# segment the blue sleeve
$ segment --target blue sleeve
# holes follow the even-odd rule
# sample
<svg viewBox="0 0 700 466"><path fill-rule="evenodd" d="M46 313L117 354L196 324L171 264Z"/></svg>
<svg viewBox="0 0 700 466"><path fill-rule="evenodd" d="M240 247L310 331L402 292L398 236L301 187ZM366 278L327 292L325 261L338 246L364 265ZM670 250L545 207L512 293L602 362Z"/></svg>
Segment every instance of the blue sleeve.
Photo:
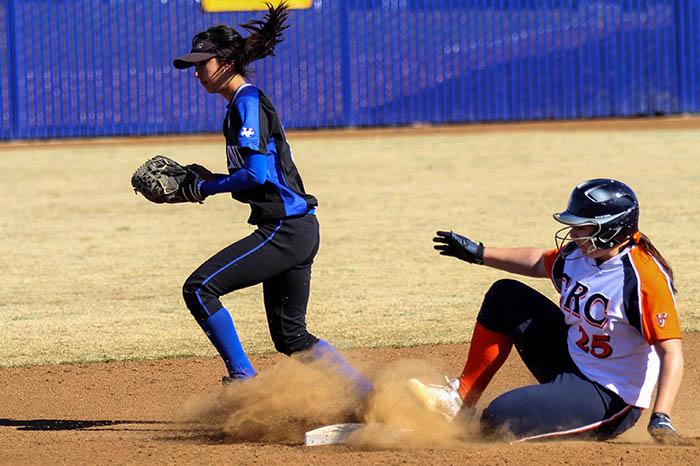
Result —
<svg viewBox="0 0 700 466"><path fill-rule="evenodd" d="M266 156L257 152L245 151L248 153L244 155L244 166L229 175L215 180L205 181L200 185L201 192L206 196L219 193L228 192L237 192L246 190L263 185L266 180L267 165Z"/></svg>
<svg viewBox="0 0 700 466"><path fill-rule="evenodd" d="M254 86L248 86L242 92L241 96L235 100L236 109L241 119L241 128L237 136L239 147L266 154L267 150L266 144L269 137L269 131L266 124L261 124L261 117L266 116L261 110L259 92Z"/></svg>

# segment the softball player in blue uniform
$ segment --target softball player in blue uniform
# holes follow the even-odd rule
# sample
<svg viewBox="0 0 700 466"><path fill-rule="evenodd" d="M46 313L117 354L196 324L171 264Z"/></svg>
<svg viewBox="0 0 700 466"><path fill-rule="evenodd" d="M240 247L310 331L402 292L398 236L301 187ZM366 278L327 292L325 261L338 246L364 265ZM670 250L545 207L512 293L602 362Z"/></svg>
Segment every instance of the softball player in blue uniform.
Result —
<svg viewBox="0 0 700 466"><path fill-rule="evenodd" d="M213 174L201 166L192 166L200 176L187 181L188 186L182 188L191 202L202 202L206 197L220 193L230 193L233 199L251 205L249 223L257 227L253 233L218 252L193 272L182 287L185 303L224 361L228 372L223 383L249 379L256 374L240 343L231 316L218 298L236 290L262 283L265 307L269 329L276 350L287 355L298 353L302 360L322 360L354 382L360 393L367 393L372 387L330 345L307 331L305 318L310 289L312 263L319 247L319 226L315 214L317 199L306 192L296 167L279 117L266 95L246 80L248 63L273 54L274 47L281 41L287 14L284 3L276 8L268 4L269 11L263 21L251 21L241 26L251 32L245 39L233 28L219 24L193 37L191 52L174 60L174 66L179 69L195 67L195 74L206 91L222 95L228 102L223 128L225 138L228 174Z"/></svg>
<svg viewBox="0 0 700 466"><path fill-rule="evenodd" d="M612 438L633 426L643 410L652 404L652 393L658 380L658 389L648 430L655 439L663 441L677 437L669 416L682 377L683 363L680 326L675 304L672 269L647 237L638 231L639 206L634 191L617 180L595 179L580 184L572 191L567 209L553 217L567 226L557 233L558 245L556 249L486 247L456 233L439 231L434 241L441 254L515 273L535 277L549 277L560 294L558 305L527 285L515 280L499 280L487 292L477 319L466 363L461 376L445 386L425 385L413 378L409 383L414 392L432 408L450 417L463 413L470 413L486 386L514 347L539 383L509 391L494 399L482 413L481 428L484 435L490 437L510 434L521 440L583 436L602 440Z"/></svg>

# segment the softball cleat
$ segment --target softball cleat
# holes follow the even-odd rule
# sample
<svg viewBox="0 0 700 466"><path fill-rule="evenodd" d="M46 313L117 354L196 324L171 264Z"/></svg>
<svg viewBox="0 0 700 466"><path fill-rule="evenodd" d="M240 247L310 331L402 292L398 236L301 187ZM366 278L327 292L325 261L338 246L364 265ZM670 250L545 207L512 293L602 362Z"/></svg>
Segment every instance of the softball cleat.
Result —
<svg viewBox="0 0 700 466"><path fill-rule="evenodd" d="M447 385L425 384L416 378L412 378L408 382L409 389L418 400L430 410L441 415L450 421L455 418L462 408L464 404L456 388L460 381L456 379L451 382L446 377Z"/></svg>
<svg viewBox="0 0 700 466"><path fill-rule="evenodd" d="M224 387L236 384L237 383L244 382L251 379L252 377L247 376L233 375L227 375L222 378L221 383Z"/></svg>

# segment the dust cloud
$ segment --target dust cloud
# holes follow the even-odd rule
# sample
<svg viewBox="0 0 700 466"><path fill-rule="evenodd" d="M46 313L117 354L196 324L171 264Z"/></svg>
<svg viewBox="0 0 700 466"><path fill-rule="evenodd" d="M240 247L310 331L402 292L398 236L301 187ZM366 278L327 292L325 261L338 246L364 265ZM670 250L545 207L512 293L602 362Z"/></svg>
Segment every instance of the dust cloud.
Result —
<svg viewBox="0 0 700 466"><path fill-rule="evenodd" d="M415 448L454 447L466 441L473 441L477 439L477 423L469 419L457 418L450 422L441 415L426 409L408 389L407 381L414 376L426 383L446 383L441 375L423 361L415 360L400 360L386 368L374 381L374 394L370 397L364 419L366 426L354 433L349 439L349 444L367 447Z"/></svg>
<svg viewBox="0 0 700 466"><path fill-rule="evenodd" d="M198 424L209 429L219 430L232 440L274 442L303 442L305 432L322 425L356 421L360 418L360 410L363 404L349 382L321 364L303 364L289 357L250 380L231 384L204 398L190 401L182 410L181 419L186 422Z"/></svg>
<svg viewBox="0 0 700 466"><path fill-rule="evenodd" d="M349 437L348 444L370 448L398 448L449 447L462 441L476 438L474 423L450 422L441 416L426 409L408 390L407 381L414 376L426 382L441 383L440 376L422 360L400 360L386 367L373 381L374 391L367 399L358 395L351 384L321 362L304 364L290 358L281 361L270 369L250 380L230 385L199 399L192 400L184 406L179 419L197 429L218 433L230 441L244 441L286 443L295 444L304 442L304 432L325 425L359 421L365 425Z"/></svg>

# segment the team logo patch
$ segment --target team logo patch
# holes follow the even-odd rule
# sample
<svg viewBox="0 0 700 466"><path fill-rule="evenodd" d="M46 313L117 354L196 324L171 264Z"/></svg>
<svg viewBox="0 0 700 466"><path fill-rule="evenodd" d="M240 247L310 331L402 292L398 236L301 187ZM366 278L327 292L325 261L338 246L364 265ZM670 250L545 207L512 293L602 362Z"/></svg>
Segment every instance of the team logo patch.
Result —
<svg viewBox="0 0 700 466"><path fill-rule="evenodd" d="M668 317L668 314L666 313L659 313L661 314L656 314L656 318L660 327L663 328Z"/></svg>
<svg viewBox="0 0 700 466"><path fill-rule="evenodd" d="M252 137L255 133L254 129L252 128L242 128L240 132L240 135L244 137L248 138Z"/></svg>

